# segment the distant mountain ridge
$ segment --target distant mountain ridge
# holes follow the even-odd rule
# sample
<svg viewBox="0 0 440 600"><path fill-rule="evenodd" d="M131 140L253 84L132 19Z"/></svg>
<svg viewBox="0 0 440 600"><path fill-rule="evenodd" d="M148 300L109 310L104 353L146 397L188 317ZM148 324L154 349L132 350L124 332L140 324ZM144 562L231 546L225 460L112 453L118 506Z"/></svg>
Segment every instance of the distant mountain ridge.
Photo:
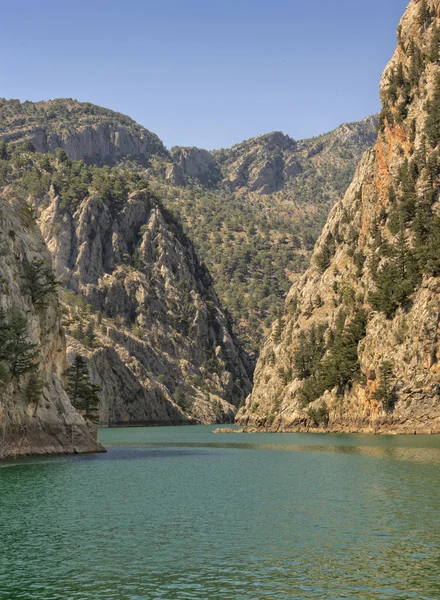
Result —
<svg viewBox="0 0 440 600"><path fill-rule="evenodd" d="M227 184L230 189L268 194L280 190L285 182L302 172L304 160L320 155L324 156L344 145L345 149L374 144L378 120L376 116L368 117L360 122L343 124L331 132L317 137L298 141L281 132L263 134L235 145L231 148L211 151L193 147L177 146L168 151L159 137L126 115L86 102L81 102L71 99L60 99L36 102L0 99L0 139L12 143L31 142L39 153L55 153L56 148L63 148L70 159L98 165L113 164L126 159L137 161L144 166L148 165L153 157L161 157L171 164L168 175L172 182L182 186L187 178L193 178L210 185Z"/></svg>

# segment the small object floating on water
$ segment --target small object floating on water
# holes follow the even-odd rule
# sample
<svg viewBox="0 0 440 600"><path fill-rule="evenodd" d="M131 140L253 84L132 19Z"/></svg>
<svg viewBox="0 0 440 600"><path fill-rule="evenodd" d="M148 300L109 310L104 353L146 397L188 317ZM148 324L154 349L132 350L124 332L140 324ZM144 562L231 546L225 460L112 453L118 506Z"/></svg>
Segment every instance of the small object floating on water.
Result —
<svg viewBox="0 0 440 600"><path fill-rule="evenodd" d="M218 433L243 433L243 429L224 428L218 428L214 430L213 433L217 434Z"/></svg>

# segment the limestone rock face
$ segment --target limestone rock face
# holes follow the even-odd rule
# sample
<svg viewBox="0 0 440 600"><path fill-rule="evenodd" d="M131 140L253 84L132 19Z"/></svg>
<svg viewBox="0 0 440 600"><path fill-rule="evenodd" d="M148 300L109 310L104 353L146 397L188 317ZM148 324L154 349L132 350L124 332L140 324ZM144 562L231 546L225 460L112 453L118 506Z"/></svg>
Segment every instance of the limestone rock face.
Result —
<svg viewBox="0 0 440 600"><path fill-rule="evenodd" d="M68 99L34 103L0 99L0 139L13 143L31 142L37 152L54 154L58 148L64 149L70 159L98 165L111 165L127 159L135 160L139 163L147 165L152 156L168 157L168 153L159 138L127 117L116 112L86 103L82 103Z"/></svg>
<svg viewBox="0 0 440 600"><path fill-rule="evenodd" d="M268 194L280 190L284 184L287 171L293 176L301 171L301 167L294 157L294 153L296 149L296 142L288 136L280 132L276 132L260 136L234 146L223 158L223 170L232 189L247 189L254 192L258 191L262 194Z"/></svg>
<svg viewBox="0 0 440 600"><path fill-rule="evenodd" d="M130 193L123 205L117 208L101 198L93 195L85 197L73 212L66 211L53 193L40 200L38 208L40 227L52 254L56 273L69 290L81 295L91 307L85 321L93 323L97 340L93 348L78 347L78 340L69 337L69 354L79 353L88 357L93 381L102 387L101 423L173 424L193 422L232 421L235 407L250 390L249 369L243 352L234 337L229 323L213 290L208 272L199 262L191 244L171 215L162 206L155 196L146 190ZM70 311L67 324L68 330L74 332L79 317L80 309Z"/></svg>
<svg viewBox="0 0 440 600"><path fill-rule="evenodd" d="M26 277L25 266L36 260L46 260L50 265L50 257L37 226L30 220L25 223L23 202L0 197L0 308L6 312L17 311L26 318L28 339L38 347L38 377L41 381L42 393L38 400L31 399L28 394L29 374L1 383L0 396L0 458L32 454L92 452L103 449L96 443L96 432L91 429L72 406L62 386L62 374L66 367L65 339L61 325L61 312L57 294L50 294L43 307L35 305L26 287Z"/></svg>
<svg viewBox="0 0 440 600"><path fill-rule="evenodd" d="M142 132L138 135L133 134L124 128L105 123L95 125L85 126L73 132L49 133L40 132L30 135L29 139L33 142L37 151L44 153L49 152L55 154L57 147L65 150L69 158L75 160L83 160L87 163L94 164L113 164L128 157L132 157L143 162L147 161L150 156L159 152L166 154L160 142L151 133L146 134Z"/></svg>
<svg viewBox="0 0 440 600"><path fill-rule="evenodd" d="M276 431L312 430L420 433L440 432L440 337L440 284L438 264L440 248L437 242L439 203L438 155L439 133L435 128L435 115L440 112L440 71L438 59L440 4L438 0L425 2L411 1L398 29L398 47L383 76L381 84L383 107L378 141L374 149L367 151L344 198L334 206L315 249L311 267L294 284L287 298L284 316L273 326L271 335L266 339L256 370L254 391L236 418L239 424ZM310 150L317 157L322 150L316 146Z"/></svg>

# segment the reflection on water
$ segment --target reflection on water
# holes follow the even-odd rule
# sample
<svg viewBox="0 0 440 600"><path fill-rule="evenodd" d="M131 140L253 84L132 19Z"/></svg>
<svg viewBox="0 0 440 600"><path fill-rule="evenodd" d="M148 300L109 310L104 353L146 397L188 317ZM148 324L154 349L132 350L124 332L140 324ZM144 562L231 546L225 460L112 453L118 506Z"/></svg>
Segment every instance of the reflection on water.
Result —
<svg viewBox="0 0 440 600"><path fill-rule="evenodd" d="M440 521L439 480L440 438L291 435L212 435L210 427L107 430L100 435L109 448L108 454L78 457L25 459L3 463L0 472L0 600L85 600L302 599L440 599Z"/></svg>
<svg viewBox="0 0 440 600"><path fill-rule="evenodd" d="M129 442L125 443L121 442L107 444L108 453L82 456L24 458L0 461L0 469L4 468L40 464L48 464L56 462L70 460L91 460L95 461L155 459L160 458L175 457L183 458L189 455L193 457L205 454L211 449L219 449L313 453L333 453L347 455L371 457L391 460L440 464L440 438L438 448L369 446L301 444L270 444L193 442ZM112 448L124 448L124 452L113 453ZM189 450L185 453L185 448Z"/></svg>
<svg viewBox="0 0 440 600"><path fill-rule="evenodd" d="M279 444L223 443L157 442L146 442L140 443L138 442L131 445L134 447L164 447L203 449L203 448L222 449L279 451L286 452L334 453L348 455L368 456L396 461L424 462L440 464L440 443L438 448L419 448L415 447L409 448L402 447L331 445ZM114 444L108 448L122 446L126 447L126 444ZM107 458L113 459L112 455Z"/></svg>

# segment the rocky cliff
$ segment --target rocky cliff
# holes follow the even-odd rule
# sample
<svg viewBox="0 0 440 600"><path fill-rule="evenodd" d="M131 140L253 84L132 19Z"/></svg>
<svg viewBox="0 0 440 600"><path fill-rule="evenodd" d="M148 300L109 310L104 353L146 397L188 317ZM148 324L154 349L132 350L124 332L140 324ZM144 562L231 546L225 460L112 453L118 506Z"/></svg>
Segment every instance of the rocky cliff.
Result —
<svg viewBox="0 0 440 600"><path fill-rule="evenodd" d="M199 181L203 184L211 187L217 184L221 181L222 177L221 171L217 162L211 153L206 150L193 147L176 147L171 150L171 155L173 162L167 169L166 174L167 181L168 180L176 185L185 185L187 178L195 179Z"/></svg>
<svg viewBox="0 0 440 600"><path fill-rule="evenodd" d="M256 369L254 390L237 419L239 423L269 430L320 430L419 433L440 432L440 346L440 250L439 153L440 131L440 3L436 0L411 0L398 29L398 47L381 80L382 111L377 145L365 155L345 196L332 210L314 252L311 266L302 277L298 277L289 293L284 313L275 323L265 343Z"/></svg>
<svg viewBox="0 0 440 600"><path fill-rule="evenodd" d="M0 151L3 156L3 180L5 192L20 194L36 208L40 228L52 255L55 272L66 290L63 299L66 312L65 325L69 334L69 355L80 354L88 358L93 381L102 387L101 424L137 423L168 424L232 420L237 406L250 391L249 367L213 289L209 273L199 260L179 224L163 206L146 179L137 174L117 169L89 167L82 162L70 161L64 151L58 151L56 158L13 146L3 146Z"/></svg>
<svg viewBox="0 0 440 600"><path fill-rule="evenodd" d="M50 269L50 256L32 216L24 202L13 194L8 197L0 197L0 432L0 458L31 454L72 453L97 451L102 449L96 442L96 432L91 429L71 405L62 385L62 374L67 366L64 335L61 326L61 312L57 293L46 286L45 281L36 281L33 275L36 265L45 265Z"/></svg>

